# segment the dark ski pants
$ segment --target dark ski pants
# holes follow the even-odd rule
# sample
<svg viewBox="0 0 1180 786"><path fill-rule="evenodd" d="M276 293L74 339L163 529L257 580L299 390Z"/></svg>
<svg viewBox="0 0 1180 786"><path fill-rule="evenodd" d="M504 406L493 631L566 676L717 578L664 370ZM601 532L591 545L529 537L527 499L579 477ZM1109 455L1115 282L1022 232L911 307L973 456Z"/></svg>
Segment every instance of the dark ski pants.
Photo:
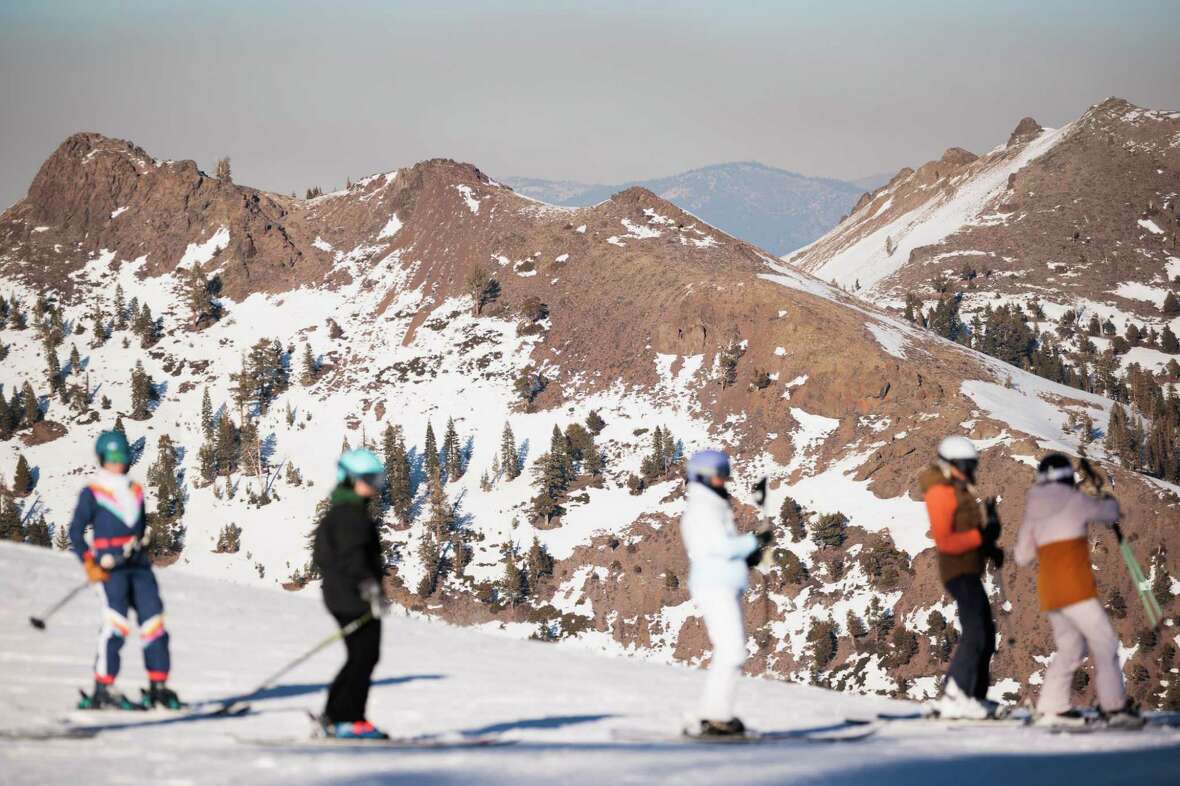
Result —
<svg viewBox="0 0 1180 786"><path fill-rule="evenodd" d="M169 637L164 625L163 606L156 580L150 567L123 567L111 571L108 580L96 585L103 604L102 619L95 668L95 681L106 684L112 684L120 671L120 652L130 629L129 610L135 609L145 665L150 681L166 681L170 667Z"/></svg>
<svg viewBox="0 0 1180 786"><path fill-rule="evenodd" d="M333 723L362 721L366 719L366 706L371 684L371 675L379 660L381 633L381 620L373 619L356 630L344 640L347 652L347 660L330 687L325 713L326 720ZM342 628L361 615L344 615L333 612L333 616Z"/></svg>
<svg viewBox="0 0 1180 786"><path fill-rule="evenodd" d="M990 684L990 661L995 652L995 640L996 632L989 601L979 575L961 575L947 582L946 589L956 601L962 633L949 666L948 675L966 695L982 700L987 698L987 691Z"/></svg>

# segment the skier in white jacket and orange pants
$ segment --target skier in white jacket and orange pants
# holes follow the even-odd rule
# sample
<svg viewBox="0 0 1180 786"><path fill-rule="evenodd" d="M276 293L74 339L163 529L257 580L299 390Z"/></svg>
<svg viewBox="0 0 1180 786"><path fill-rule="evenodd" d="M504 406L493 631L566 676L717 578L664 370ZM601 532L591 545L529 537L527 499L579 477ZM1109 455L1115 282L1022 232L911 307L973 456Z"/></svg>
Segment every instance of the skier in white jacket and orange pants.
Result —
<svg viewBox="0 0 1180 786"><path fill-rule="evenodd" d="M744 734L744 724L734 716L734 696L741 668L747 656L741 597L748 585L749 564L756 564L771 537L769 533L738 534L726 484L730 477L729 458L723 452L710 450L696 453L690 458L687 468L687 505L681 521L681 533L690 562L689 588L692 599L703 617L713 649L712 659L697 716L685 727L686 734L715 736Z"/></svg>
<svg viewBox="0 0 1180 786"><path fill-rule="evenodd" d="M1070 705L1072 677L1088 652L1095 669L1095 684L1101 712L1110 726L1136 727L1143 722L1133 704L1128 703L1118 654L1119 642L1100 601L1091 567L1087 531L1089 522L1112 526L1121 540L1117 525L1121 510L1114 497L1092 497L1075 488L1075 470L1066 455L1051 453L1038 464L1035 484L1028 493L1023 523L1018 534L1015 549L1015 561L1022 566L1038 561L1037 589L1042 610L1047 613L1057 649L1046 672L1037 707L1038 722L1053 725L1083 725L1087 719Z"/></svg>

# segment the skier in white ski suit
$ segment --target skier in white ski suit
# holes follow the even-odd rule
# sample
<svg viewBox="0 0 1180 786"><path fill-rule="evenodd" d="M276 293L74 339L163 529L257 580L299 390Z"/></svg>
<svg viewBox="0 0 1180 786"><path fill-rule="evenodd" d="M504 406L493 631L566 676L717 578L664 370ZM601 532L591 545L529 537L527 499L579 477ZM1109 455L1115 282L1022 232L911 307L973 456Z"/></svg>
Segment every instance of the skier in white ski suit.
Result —
<svg viewBox="0 0 1180 786"><path fill-rule="evenodd" d="M1138 727L1143 722L1134 706L1127 699L1118 653L1119 641L1100 602L1092 570L1087 535L1088 523L1111 525L1119 539L1120 507L1114 497L1092 497L1075 488L1075 470L1067 457L1057 452L1047 455L1038 465L1035 484L1028 493L1024 518L1016 540L1015 561L1023 567L1038 561L1037 589L1041 607L1048 615L1057 650L1046 672L1037 707L1038 722L1054 725L1084 725L1085 716L1070 705L1072 677L1088 652L1095 669L1096 692L1105 721L1111 726Z"/></svg>
<svg viewBox="0 0 1180 786"><path fill-rule="evenodd" d="M690 562L689 591L704 620L713 649L712 659L696 718L685 730L692 734L726 735L744 733L744 726L734 715L734 696L741 668L747 656L741 596L748 585L748 560L756 561L770 538L769 534L737 533L726 483L730 477L729 457L718 451L702 451L691 456L687 468L687 505L681 521L681 533Z"/></svg>

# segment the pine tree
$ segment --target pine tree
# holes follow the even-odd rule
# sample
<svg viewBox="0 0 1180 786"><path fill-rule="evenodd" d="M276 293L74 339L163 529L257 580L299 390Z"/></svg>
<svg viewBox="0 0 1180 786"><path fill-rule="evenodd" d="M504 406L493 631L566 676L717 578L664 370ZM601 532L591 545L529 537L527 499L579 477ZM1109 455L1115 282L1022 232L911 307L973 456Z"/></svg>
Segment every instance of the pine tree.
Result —
<svg viewBox="0 0 1180 786"><path fill-rule="evenodd" d="M21 390L21 394L20 398L23 409L23 416L22 425L27 428L32 426L36 423L41 421L42 414L38 400L30 383L26 381Z"/></svg>
<svg viewBox="0 0 1180 786"><path fill-rule="evenodd" d="M535 535L526 559L527 581L530 592L535 592L541 577L552 574L554 562L553 558Z"/></svg>
<svg viewBox="0 0 1180 786"><path fill-rule="evenodd" d="M518 564L515 546L510 540L504 547L503 551L504 559L504 574L501 584L502 595L509 604L514 606L524 599L526 591L526 576Z"/></svg>
<svg viewBox="0 0 1180 786"><path fill-rule="evenodd" d="M1169 354L1180 354L1180 342L1170 326L1166 324L1160 334L1160 348L1162 352Z"/></svg>
<svg viewBox="0 0 1180 786"><path fill-rule="evenodd" d="M8 440L12 437L14 429L12 411L7 400L4 397L0 392L0 441Z"/></svg>
<svg viewBox="0 0 1180 786"><path fill-rule="evenodd" d="M203 391L200 419L201 419L201 432L206 442L212 437L214 432L213 415L213 408L211 398L207 386Z"/></svg>
<svg viewBox="0 0 1180 786"><path fill-rule="evenodd" d="M605 470L606 460L604 453L592 440L585 454L584 466L586 473L593 477L598 478L602 476Z"/></svg>
<svg viewBox="0 0 1180 786"><path fill-rule="evenodd" d="M155 397L154 386L152 380L145 370L141 361L137 361L131 377L131 417L136 420L144 420L150 416L149 406Z"/></svg>
<svg viewBox="0 0 1180 786"><path fill-rule="evenodd" d="M49 389L52 394L60 393L64 387L64 379L59 359L55 349L48 341L45 346L46 368L46 377Z"/></svg>
<svg viewBox="0 0 1180 786"><path fill-rule="evenodd" d="M216 167L216 175L217 179L227 182L231 182L231 171L230 158L227 156L217 160Z"/></svg>
<svg viewBox="0 0 1180 786"><path fill-rule="evenodd" d="M388 502L401 523L408 525L413 498L411 478L411 469L403 434L400 426L387 425L383 438L383 447L387 480L386 491Z"/></svg>
<svg viewBox="0 0 1180 786"><path fill-rule="evenodd" d="M424 570L424 574L417 588L417 594L422 597L428 597L435 592L439 578L441 558L439 546L432 531L428 530L423 532L418 549L418 555Z"/></svg>
<svg viewBox="0 0 1180 786"><path fill-rule="evenodd" d="M805 518L804 511L795 499L785 496L780 511L780 521L783 528L787 529L791 536L792 542L800 542L806 537Z"/></svg>
<svg viewBox="0 0 1180 786"><path fill-rule="evenodd" d="M462 476L464 472L462 448L453 418L449 418L444 436L443 447L442 451L445 477L448 482L456 480Z"/></svg>
<svg viewBox="0 0 1180 786"><path fill-rule="evenodd" d="M462 577L470 560L471 554L471 548L467 543L461 531L454 532L450 538L451 554L450 561L452 574L458 578Z"/></svg>
<svg viewBox="0 0 1180 786"><path fill-rule="evenodd" d="M71 544L70 541L68 527L63 523L57 523L53 529L53 546L56 550L65 551L69 549Z"/></svg>
<svg viewBox="0 0 1180 786"><path fill-rule="evenodd" d="M117 284L115 293L114 310L114 330L124 330L128 327L127 316L127 308L125 300L125 294L121 284Z"/></svg>
<svg viewBox="0 0 1180 786"><path fill-rule="evenodd" d="M863 620L853 611L849 609L846 619L846 624L848 635L854 639L859 639L867 635L868 630Z"/></svg>
<svg viewBox="0 0 1180 786"><path fill-rule="evenodd" d="M258 478L260 486L265 474L265 469L261 455L261 444L257 421L249 418L244 421L239 432L239 451L243 473Z"/></svg>
<svg viewBox="0 0 1180 786"><path fill-rule="evenodd" d="M165 434L159 437L157 444L157 459L147 471L147 483L153 490L153 497L155 501L155 514L168 531L169 535L175 535L174 531L184 514L185 504L178 468L178 451L169 435ZM179 546L178 538L170 536L166 545L170 548Z"/></svg>
<svg viewBox="0 0 1180 786"><path fill-rule="evenodd" d="M27 525L25 532L25 542L31 545L47 548L52 548L52 538L50 528L43 514L40 514Z"/></svg>
<svg viewBox="0 0 1180 786"><path fill-rule="evenodd" d="M429 489L428 514L427 526L434 535L437 542L441 543L447 540L455 527L456 521L453 509L446 495L441 477L440 470L436 467L428 478Z"/></svg>
<svg viewBox="0 0 1180 786"><path fill-rule="evenodd" d="M81 359L76 344L72 344L69 359L69 365L70 373L75 375L81 370Z"/></svg>
<svg viewBox="0 0 1180 786"><path fill-rule="evenodd" d="M141 338L141 348L148 348L155 344L159 337L158 325L148 304L144 302L141 306L133 326L133 332Z"/></svg>
<svg viewBox="0 0 1180 786"><path fill-rule="evenodd" d="M0 540L5 540L19 542L23 540L20 512L15 503L8 495L0 493Z"/></svg>
<svg viewBox="0 0 1180 786"><path fill-rule="evenodd" d="M123 421L121 415L117 415L113 430L121 434L126 438L127 435Z"/></svg>
<svg viewBox="0 0 1180 786"><path fill-rule="evenodd" d="M223 415L217 422L217 430L215 440L215 449L216 461L219 473L229 480L231 473L236 470L240 454L237 429L229 417Z"/></svg>
<svg viewBox="0 0 1180 786"><path fill-rule="evenodd" d="M14 495L20 497L26 496L32 491L33 485L33 478L30 467L23 453L18 455L18 458L14 475L12 490Z"/></svg>
<svg viewBox="0 0 1180 786"><path fill-rule="evenodd" d="M202 480L207 484L212 483L218 473L217 453L213 437L209 437L200 446L197 454L198 470Z"/></svg>
<svg viewBox="0 0 1180 786"><path fill-rule="evenodd" d="M832 548L839 547L844 541L846 537L846 530L849 521L840 511L820 516L812 527L812 538L818 546Z"/></svg>
<svg viewBox="0 0 1180 786"><path fill-rule="evenodd" d="M515 480L521 473L518 449L510 424L506 422L502 433L500 455L500 463L508 480Z"/></svg>
<svg viewBox="0 0 1180 786"><path fill-rule="evenodd" d="M497 280L487 271L481 268L474 268L467 281L468 293L472 298L475 315L481 314L484 306L498 298L500 293L500 286Z"/></svg>
<svg viewBox="0 0 1180 786"><path fill-rule="evenodd" d="M431 478L436 474L440 474L440 461L436 438L431 423L428 422L425 436L424 459L424 467L427 477Z"/></svg>
<svg viewBox="0 0 1180 786"><path fill-rule="evenodd" d="M232 523L225 524L219 533L214 552L217 553L238 553L240 549L240 537L242 532L242 528Z"/></svg>
<svg viewBox="0 0 1180 786"><path fill-rule="evenodd" d="M318 377L319 371L317 362L309 344L305 344L302 359L302 365L300 381L304 386L309 386L315 383Z"/></svg>
<svg viewBox="0 0 1180 786"><path fill-rule="evenodd" d="M190 269L180 271L183 285L182 295L192 314L193 323L196 327L200 327L204 324L215 321L219 315L220 310L214 295L214 285L207 275L201 262L196 261Z"/></svg>
<svg viewBox="0 0 1180 786"><path fill-rule="evenodd" d="M1170 291L1166 295L1161 307L1161 313L1166 317L1172 317L1180 315L1180 301L1174 292Z"/></svg>
<svg viewBox="0 0 1180 786"><path fill-rule="evenodd" d="M597 410L592 410L588 415L585 422L586 426L590 433L596 436L605 428L606 423L600 415Z"/></svg>

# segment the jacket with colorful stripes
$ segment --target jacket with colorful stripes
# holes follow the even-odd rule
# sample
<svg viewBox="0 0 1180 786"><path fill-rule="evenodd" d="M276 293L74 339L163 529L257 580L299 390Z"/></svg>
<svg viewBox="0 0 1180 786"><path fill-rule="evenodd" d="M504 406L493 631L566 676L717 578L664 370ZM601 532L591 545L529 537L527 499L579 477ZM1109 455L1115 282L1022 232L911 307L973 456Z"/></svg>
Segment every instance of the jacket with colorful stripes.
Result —
<svg viewBox="0 0 1180 786"><path fill-rule="evenodd" d="M150 561L146 554L137 544L144 536L146 523L143 488L125 476L100 470L93 481L81 491L69 531L71 548L82 560L89 554L97 563L106 553L114 556L116 568L150 566ZM85 533L88 528L92 530L91 541L87 542Z"/></svg>

